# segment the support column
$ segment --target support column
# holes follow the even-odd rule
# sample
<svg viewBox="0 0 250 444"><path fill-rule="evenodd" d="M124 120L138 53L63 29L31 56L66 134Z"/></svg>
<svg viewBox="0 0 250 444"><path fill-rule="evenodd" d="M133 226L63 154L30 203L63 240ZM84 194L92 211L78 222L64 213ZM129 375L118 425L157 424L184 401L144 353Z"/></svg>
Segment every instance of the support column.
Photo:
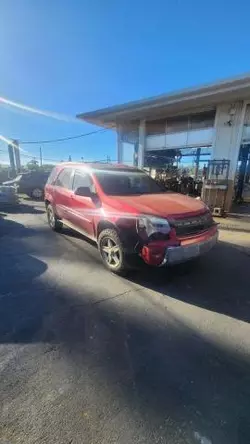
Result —
<svg viewBox="0 0 250 444"><path fill-rule="evenodd" d="M138 167L143 169L144 165L145 145L146 139L145 126L145 120L141 120L139 124L139 134L138 153Z"/></svg>
<svg viewBox="0 0 250 444"><path fill-rule="evenodd" d="M133 166L138 167L138 153L139 143L137 140L134 144L134 151L133 162Z"/></svg>
<svg viewBox="0 0 250 444"><path fill-rule="evenodd" d="M122 127L119 123L117 126L117 155L118 163L122 163L123 161L123 149L122 132Z"/></svg>
<svg viewBox="0 0 250 444"><path fill-rule="evenodd" d="M236 171L239 153L241 142L245 111L245 104L241 101L221 104L217 106L214 132L215 130L215 136L213 146L212 158L217 160L221 159L230 160L230 167L228 181L228 189L225 206L225 210L229 211L231 206L234 190L234 182Z"/></svg>

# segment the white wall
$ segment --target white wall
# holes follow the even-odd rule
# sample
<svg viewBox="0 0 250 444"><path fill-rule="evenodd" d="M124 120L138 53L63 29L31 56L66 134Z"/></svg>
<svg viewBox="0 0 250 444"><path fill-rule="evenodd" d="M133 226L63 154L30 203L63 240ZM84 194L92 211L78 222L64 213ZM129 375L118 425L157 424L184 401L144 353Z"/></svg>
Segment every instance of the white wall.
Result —
<svg viewBox="0 0 250 444"><path fill-rule="evenodd" d="M215 126L214 139L212 149L212 159L230 159L230 168L229 179L233 180L235 175L241 141L243 126L244 110L243 101L239 102L222 104L217 106L215 121ZM229 112L231 108L236 111L232 117ZM229 120L232 120L232 126L228 124Z"/></svg>

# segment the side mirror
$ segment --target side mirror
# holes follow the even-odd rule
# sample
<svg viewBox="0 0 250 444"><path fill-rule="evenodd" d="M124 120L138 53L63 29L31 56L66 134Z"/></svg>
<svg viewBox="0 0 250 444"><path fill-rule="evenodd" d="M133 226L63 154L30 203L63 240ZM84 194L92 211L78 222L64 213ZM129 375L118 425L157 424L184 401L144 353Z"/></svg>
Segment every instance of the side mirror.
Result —
<svg viewBox="0 0 250 444"><path fill-rule="evenodd" d="M78 187L74 192L74 194L79 196L86 197L92 197L92 194L89 187Z"/></svg>

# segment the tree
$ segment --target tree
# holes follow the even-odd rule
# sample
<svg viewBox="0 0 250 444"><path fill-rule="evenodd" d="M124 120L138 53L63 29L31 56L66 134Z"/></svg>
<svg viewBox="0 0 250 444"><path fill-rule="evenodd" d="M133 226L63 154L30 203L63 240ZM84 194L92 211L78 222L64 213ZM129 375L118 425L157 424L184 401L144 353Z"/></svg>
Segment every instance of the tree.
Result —
<svg viewBox="0 0 250 444"><path fill-rule="evenodd" d="M38 161L34 158L27 163L27 168L30 170L39 170L39 165Z"/></svg>
<svg viewBox="0 0 250 444"><path fill-rule="evenodd" d="M51 170L55 167L54 166L53 164L43 164L40 168L41 171L53 171Z"/></svg>

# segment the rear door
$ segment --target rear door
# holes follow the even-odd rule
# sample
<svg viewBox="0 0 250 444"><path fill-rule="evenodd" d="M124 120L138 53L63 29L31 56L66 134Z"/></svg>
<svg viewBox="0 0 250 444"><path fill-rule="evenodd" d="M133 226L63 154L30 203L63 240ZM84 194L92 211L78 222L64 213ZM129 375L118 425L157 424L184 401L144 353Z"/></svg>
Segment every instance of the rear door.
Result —
<svg viewBox="0 0 250 444"><path fill-rule="evenodd" d="M90 175L84 171L79 169L74 171L73 178L72 192L70 213L70 217L71 223L81 230L83 233L92 238L94 237L94 215L97 210L96 205L91 197L80 196L73 193L80 187L89 188L94 195L95 191L95 187L92 179Z"/></svg>
<svg viewBox="0 0 250 444"><path fill-rule="evenodd" d="M71 206L72 185L72 181L73 169L69 167L65 167L65 168L61 170L56 179L54 183L53 190L54 188L53 194L53 198L56 214L62 219L68 220L68 211Z"/></svg>

